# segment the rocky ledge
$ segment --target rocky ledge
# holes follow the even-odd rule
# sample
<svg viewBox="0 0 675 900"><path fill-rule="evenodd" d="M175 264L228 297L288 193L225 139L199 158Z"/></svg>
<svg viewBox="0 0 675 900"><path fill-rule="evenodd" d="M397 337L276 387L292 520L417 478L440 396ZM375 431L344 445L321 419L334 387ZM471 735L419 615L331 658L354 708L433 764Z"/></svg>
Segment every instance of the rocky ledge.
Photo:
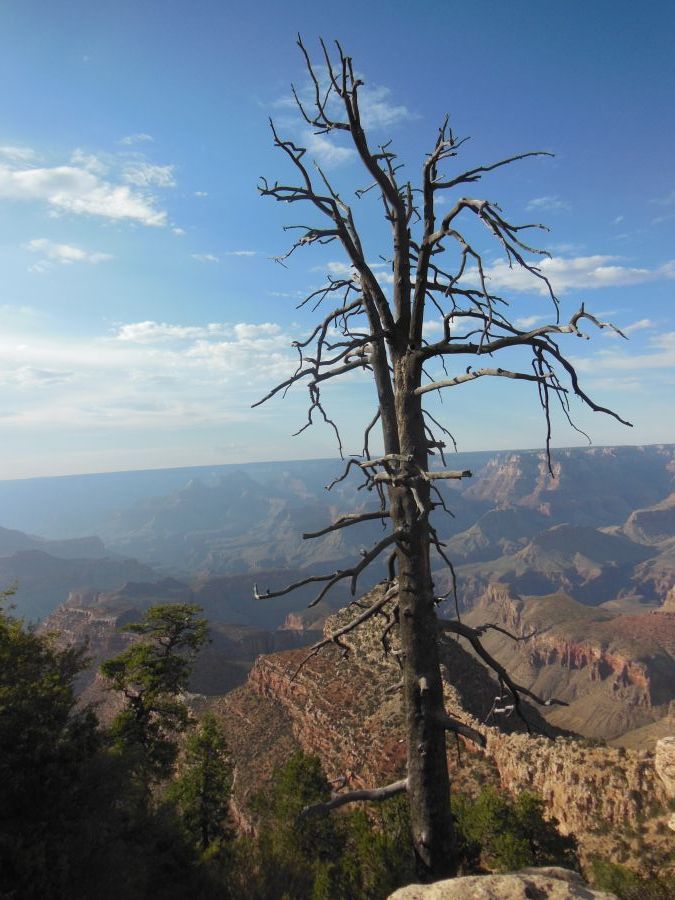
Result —
<svg viewBox="0 0 675 900"><path fill-rule="evenodd" d="M391 894L388 900L530 900L535 897L539 900L617 900L616 895L590 888L577 873L560 867L527 868L514 873L462 877L438 882L428 885L409 885Z"/></svg>
<svg viewBox="0 0 675 900"><path fill-rule="evenodd" d="M250 799L294 749L320 755L329 779L352 788L377 786L400 778L406 767L399 694L394 688L400 676L395 656L384 657L380 640L381 624L374 624L348 636L350 651L346 658L334 645L308 659L307 648L258 658L245 685L217 700L216 709L226 725L236 767L234 797L242 821L250 821ZM525 734L514 718L502 719L498 727L484 723L499 688L484 668L454 640L445 640L441 648L447 711L485 734L488 746L485 754L466 743L458 760L454 741L448 742L453 789L469 793L487 781L499 782L513 794L531 789L543 797L549 816L558 820L561 831L577 835L583 859L597 855L644 869L664 864L670 840L668 794L656 771L653 752L608 747L550 730L534 709L526 709L534 730L548 730L550 737ZM325 623L328 634L349 616L343 611ZM373 593L361 601L373 602Z"/></svg>

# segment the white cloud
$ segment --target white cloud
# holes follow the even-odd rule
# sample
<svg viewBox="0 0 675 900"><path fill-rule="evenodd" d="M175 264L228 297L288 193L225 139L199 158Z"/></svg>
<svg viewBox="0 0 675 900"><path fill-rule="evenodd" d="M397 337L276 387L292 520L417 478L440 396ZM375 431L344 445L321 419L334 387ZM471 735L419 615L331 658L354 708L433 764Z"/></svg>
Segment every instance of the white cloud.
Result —
<svg viewBox="0 0 675 900"><path fill-rule="evenodd" d="M356 153L354 149L338 145L332 140L323 135L318 135L310 131L305 131L303 135L303 142L311 158L323 167L329 169L340 165L352 159Z"/></svg>
<svg viewBox="0 0 675 900"><path fill-rule="evenodd" d="M638 331L652 329L656 327L655 322L648 318L643 318L627 325L621 325L621 323L613 319L614 324L616 324L624 335L628 336ZM617 332L607 329L602 332L603 336L607 339L619 340L620 336ZM606 314L596 314L600 318L606 318L615 314L611 312Z"/></svg>
<svg viewBox="0 0 675 900"><path fill-rule="evenodd" d="M173 227L172 229L172 233L177 236L183 236L187 233L186 232L183 228L177 227Z"/></svg>
<svg viewBox="0 0 675 900"><path fill-rule="evenodd" d="M346 279L350 278L357 282L359 281L359 275L351 265L342 261L331 261L323 265L315 267L311 270L316 271L327 272L330 277L338 279ZM370 262L369 266L380 285L393 285L394 277L389 263L378 262L374 263Z"/></svg>
<svg viewBox="0 0 675 900"><path fill-rule="evenodd" d="M549 278L555 292L561 294L573 289L593 289L640 284L665 278L670 279L675 278L675 261L670 261L654 269L626 266L617 264L619 257L603 255L594 255L571 258L555 257L551 259L544 259L537 263L543 275ZM547 292L544 283L517 265L511 268L505 260L499 260L485 269L492 289L507 289L544 294ZM478 273L472 268L467 274L467 279L475 282Z"/></svg>
<svg viewBox="0 0 675 900"><path fill-rule="evenodd" d="M31 366L21 366L13 370L5 371L0 370L0 383L30 387L63 384L71 380L73 376L73 372L42 369Z"/></svg>
<svg viewBox="0 0 675 900"><path fill-rule="evenodd" d="M126 342L144 344L155 343L161 343L176 340L189 340L225 334L225 325L218 323L211 323L205 326L183 326L146 320L141 322L127 324L119 327L115 339Z"/></svg>
<svg viewBox="0 0 675 900"><path fill-rule="evenodd" d="M258 251L252 250L236 250L232 251L226 251L225 256L246 257L250 257L258 255Z"/></svg>
<svg viewBox="0 0 675 900"><path fill-rule="evenodd" d="M208 192L202 191L194 191L194 196L201 199L205 198L208 196Z"/></svg>
<svg viewBox="0 0 675 900"><path fill-rule="evenodd" d="M558 211L566 211L571 209L571 202L563 200L556 196L541 196L543 197L534 198L527 203L526 209L531 210Z"/></svg>
<svg viewBox="0 0 675 900"><path fill-rule="evenodd" d="M357 76L364 82L359 90L359 106L362 122L365 128L373 130L389 128L398 123L416 118L403 104L396 104L391 101L391 91L387 86L370 84L359 72ZM308 79L298 88L298 93L307 111L311 114L315 93L314 84ZM328 102L328 112L337 121L345 118L344 106L333 91ZM316 65L314 70L319 83L322 96L326 95L329 84L328 70L325 65ZM285 109L297 109L295 98L289 94L278 99L273 105Z"/></svg>
<svg viewBox="0 0 675 900"><path fill-rule="evenodd" d="M200 262L213 263L217 263L220 261L218 256L208 253L203 254L192 254L192 258Z"/></svg>
<svg viewBox="0 0 675 900"><path fill-rule="evenodd" d="M595 353L592 358L573 359L572 361L578 371L592 374L609 371L624 371L629 370L637 374L647 370L675 368L675 330L653 336L649 341L647 352L643 353L627 353L623 351L605 350Z"/></svg>
<svg viewBox="0 0 675 900"><path fill-rule="evenodd" d="M28 164L37 161L37 154L33 149L26 147L5 145L0 147L0 156L13 163L17 163Z"/></svg>
<svg viewBox="0 0 675 900"><path fill-rule="evenodd" d="M531 315L529 316L522 317L514 319L514 325L521 330L529 330L536 326L540 322L545 320L546 316L536 315Z"/></svg>
<svg viewBox="0 0 675 900"><path fill-rule="evenodd" d="M132 163L126 166L123 171L122 176L125 182L143 188L154 186L161 187L170 187L175 186L175 182L173 174L174 169L174 165L156 165L143 161Z"/></svg>
<svg viewBox="0 0 675 900"><path fill-rule="evenodd" d="M71 156L70 162L96 175L101 176L106 175L109 171L110 167L108 163L103 160L101 156L87 153L80 148L76 148L73 152Z"/></svg>
<svg viewBox="0 0 675 900"><path fill-rule="evenodd" d="M622 331L627 334L631 334L639 330L650 329L656 327L654 322L648 318L644 318L622 328Z"/></svg>
<svg viewBox="0 0 675 900"><path fill-rule="evenodd" d="M390 103L391 90L383 86L370 86L366 84L359 92L359 106L365 128L388 128L399 122L415 118L404 105Z"/></svg>
<svg viewBox="0 0 675 900"><path fill-rule="evenodd" d="M166 212L156 208L154 197L133 190L127 185L116 185L102 179L94 173L84 168L73 165L35 168L12 168L0 164L0 199L20 201L34 201L46 203L55 214L69 213L80 215L92 215L114 220L131 220L150 226L163 226L166 222Z"/></svg>
<svg viewBox="0 0 675 900"><path fill-rule="evenodd" d="M249 340L258 338L264 336L275 336L280 334L282 330L280 326L275 323L266 322L261 324L241 323L234 324L233 333L237 340Z"/></svg>
<svg viewBox="0 0 675 900"><path fill-rule="evenodd" d="M95 252L87 251L82 248L72 245L54 242L46 238L34 239L22 246L31 253L39 254L41 259L29 268L33 271L46 271L56 264L67 265L79 262L95 264L113 259L113 255L99 251Z"/></svg>
<svg viewBox="0 0 675 900"><path fill-rule="evenodd" d="M611 224L615 226L619 224L624 221L624 215L618 215L612 220Z"/></svg>
<svg viewBox="0 0 675 900"><path fill-rule="evenodd" d="M153 142L154 138L150 135L146 133L136 133L124 137L120 139L119 143L126 146L142 143Z"/></svg>
<svg viewBox="0 0 675 900"><path fill-rule="evenodd" d="M341 261L330 261L324 266L315 267L314 271L327 271L333 278L348 278L355 277L356 273L352 265Z"/></svg>
<svg viewBox="0 0 675 900"><path fill-rule="evenodd" d="M580 255L584 248L583 244L571 242L559 242L547 245L546 249L551 253L564 254L571 254Z"/></svg>
<svg viewBox="0 0 675 900"><path fill-rule="evenodd" d="M431 338L441 334L444 332L444 327L442 319L432 319L424 322L423 327L423 335L427 338Z"/></svg>

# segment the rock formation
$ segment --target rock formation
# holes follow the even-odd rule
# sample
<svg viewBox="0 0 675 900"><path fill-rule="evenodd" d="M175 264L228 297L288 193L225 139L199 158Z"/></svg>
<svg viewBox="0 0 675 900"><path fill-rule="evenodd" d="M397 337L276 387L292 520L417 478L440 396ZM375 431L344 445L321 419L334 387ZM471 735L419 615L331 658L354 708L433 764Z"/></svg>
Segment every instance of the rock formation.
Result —
<svg viewBox="0 0 675 900"><path fill-rule="evenodd" d="M308 650L295 650L258 658L245 685L216 701L215 709L227 730L236 768L234 797L241 821L251 824L251 797L261 790L273 769L297 749L320 755L329 778L347 783L350 788L371 787L398 779L404 772L403 732L398 695L392 688L399 678L395 657L384 658L376 625L348 635L351 652L345 659L336 648L330 648L303 664ZM482 731L488 740L485 755L467 743L458 760L453 741L448 744L454 791L475 792L478 782L497 781L514 794L530 789L543 797L548 814L558 820L562 832L576 834L584 860L596 855L645 868L663 863L668 843L666 790L654 767L654 753L602 746L559 733L555 739L523 734L514 718L484 724L498 689L484 668L453 640L443 641L442 652L447 712ZM344 612L326 622L326 634L344 620ZM540 730L548 727L532 708L527 714Z"/></svg>
<svg viewBox="0 0 675 900"><path fill-rule="evenodd" d="M656 722L668 714L668 705L675 695L675 613L660 610L624 615L607 609L590 608L563 594L520 597L506 585L494 584L489 586L474 609L464 616L469 625L492 621L523 639L516 643L497 631L485 637L485 645L519 681L539 693L565 700L569 706L551 708L543 712L549 722L593 738L618 739L623 734Z"/></svg>
<svg viewBox="0 0 675 900"><path fill-rule="evenodd" d="M535 897L539 900L618 900L614 894L589 888L578 873L559 867L527 868L513 873L461 877L425 885L412 884L402 888L390 895L389 900L530 900Z"/></svg>
<svg viewBox="0 0 675 900"><path fill-rule="evenodd" d="M657 773L664 785L667 796L672 801L675 797L675 736L668 736L657 741L655 755L655 768ZM668 824L671 829L675 832L675 812L671 817Z"/></svg>

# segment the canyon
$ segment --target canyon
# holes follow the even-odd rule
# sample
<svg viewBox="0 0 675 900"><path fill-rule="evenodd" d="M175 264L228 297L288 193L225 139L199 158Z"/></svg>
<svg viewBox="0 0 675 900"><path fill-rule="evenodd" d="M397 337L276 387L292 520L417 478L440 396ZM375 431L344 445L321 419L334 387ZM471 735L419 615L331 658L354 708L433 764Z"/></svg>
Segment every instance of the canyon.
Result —
<svg viewBox="0 0 675 900"><path fill-rule="evenodd" d="M655 749L629 750L579 738L547 724L536 709L526 705L525 716L535 734L526 733L524 725L513 717L488 717L498 686L484 668L455 640L445 639L441 649L447 712L483 733L488 743L484 752L464 740L461 751L448 741L448 758L454 790L473 793L485 782L498 784L515 794L529 789L542 796L549 816L556 819L562 832L577 835L583 861L599 855L646 870L667 864L670 843L668 787L655 766ZM398 678L396 658L384 656L379 638L381 627L370 623L347 638L348 655L333 646L308 659L307 649L295 649L258 658L245 685L210 703L226 729L236 768L234 798L240 823L251 828L255 820L253 800L276 768L296 749L320 755L329 778L337 785L358 788L385 784L403 776L405 760L399 699L392 689ZM326 635L345 622L343 611L326 621ZM675 717L669 712L667 725L675 732ZM363 599L373 603L377 591Z"/></svg>

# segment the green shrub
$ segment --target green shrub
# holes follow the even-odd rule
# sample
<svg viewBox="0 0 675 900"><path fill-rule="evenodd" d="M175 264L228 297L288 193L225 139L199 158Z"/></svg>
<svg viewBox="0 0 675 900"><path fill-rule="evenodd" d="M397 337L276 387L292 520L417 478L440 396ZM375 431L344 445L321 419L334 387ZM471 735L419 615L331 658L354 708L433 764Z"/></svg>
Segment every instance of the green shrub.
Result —
<svg viewBox="0 0 675 900"><path fill-rule="evenodd" d="M527 866L560 865L575 868L577 863L574 838L560 835L555 822L545 820L543 814L543 801L531 793L526 792L512 800L492 787L485 787L476 799L459 796L453 801L453 811L456 817L458 836L462 850L463 868L468 871L481 871L485 869L500 871L510 871Z"/></svg>
<svg viewBox="0 0 675 900"><path fill-rule="evenodd" d="M592 878L594 886L602 890L613 892L622 900L671 900L675 895L675 878L656 876L643 878L628 868L605 860L593 860L592 865Z"/></svg>

